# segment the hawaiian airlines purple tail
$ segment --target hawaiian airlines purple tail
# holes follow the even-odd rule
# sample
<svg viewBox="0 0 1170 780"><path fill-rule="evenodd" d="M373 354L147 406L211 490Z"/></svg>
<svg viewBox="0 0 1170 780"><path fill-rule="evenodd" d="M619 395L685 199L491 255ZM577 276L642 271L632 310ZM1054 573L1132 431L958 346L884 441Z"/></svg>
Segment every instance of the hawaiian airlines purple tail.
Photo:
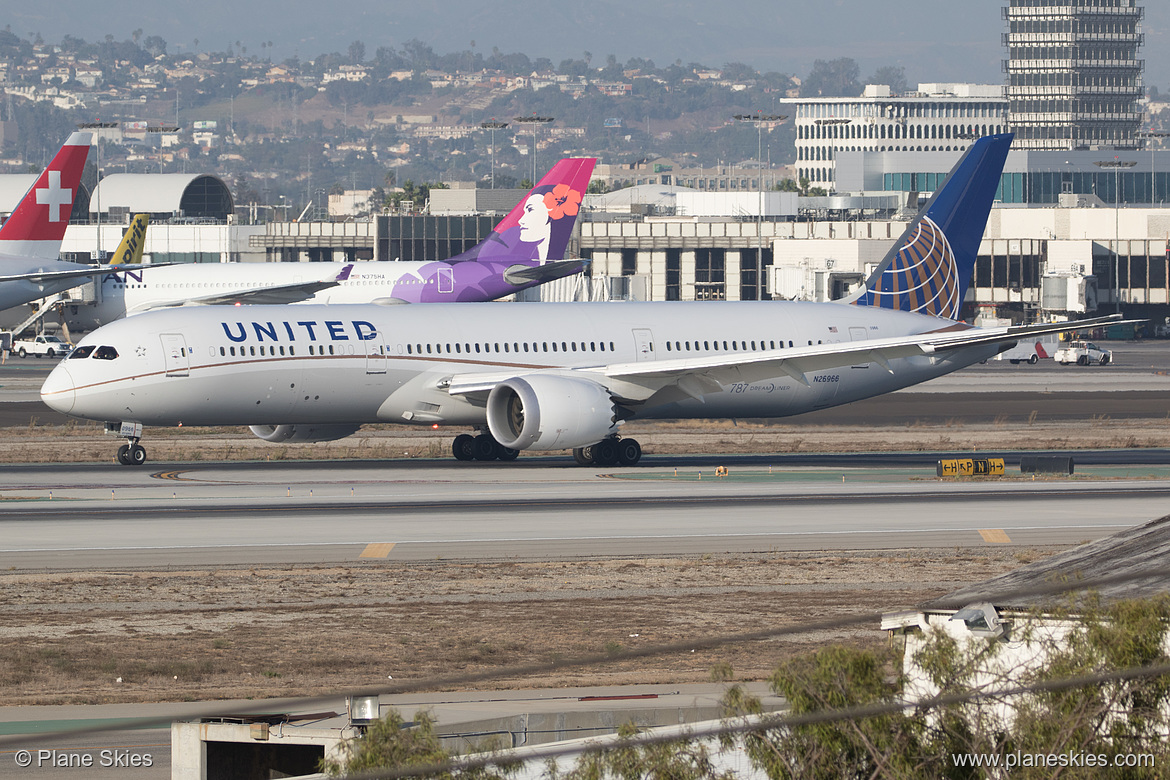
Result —
<svg viewBox="0 0 1170 780"><path fill-rule="evenodd" d="M596 161L592 158L570 158L559 161L506 217L498 223L487 238L468 251L440 263L424 275L436 282L418 285L404 284L395 289L395 298L409 302L463 301L468 300L483 301L505 296L520 290L580 272L584 267L584 261L563 259Z"/></svg>

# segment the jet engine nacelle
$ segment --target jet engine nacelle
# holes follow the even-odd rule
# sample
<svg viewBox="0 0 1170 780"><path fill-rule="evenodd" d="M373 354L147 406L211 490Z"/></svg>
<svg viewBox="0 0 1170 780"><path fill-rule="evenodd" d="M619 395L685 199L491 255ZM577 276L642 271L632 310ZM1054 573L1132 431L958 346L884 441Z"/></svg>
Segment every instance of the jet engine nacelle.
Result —
<svg viewBox="0 0 1170 780"><path fill-rule="evenodd" d="M487 405L487 422L492 436L504 447L521 450L551 450L575 448L595 444L617 430L615 405L608 391L600 385L588 380L548 375L535 374L507 380L496 385L490 392Z"/></svg>
<svg viewBox="0 0 1170 780"><path fill-rule="evenodd" d="M360 428L360 424L336 425L324 425L287 424L283 425L263 425L249 426L252 433L263 440L272 443L299 442L322 442L338 440L354 434Z"/></svg>

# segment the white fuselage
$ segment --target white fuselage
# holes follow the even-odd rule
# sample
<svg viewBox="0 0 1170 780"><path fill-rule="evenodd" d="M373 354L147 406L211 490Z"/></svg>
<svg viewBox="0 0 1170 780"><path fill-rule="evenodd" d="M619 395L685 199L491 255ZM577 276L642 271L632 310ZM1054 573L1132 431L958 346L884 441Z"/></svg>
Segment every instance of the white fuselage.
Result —
<svg viewBox="0 0 1170 780"><path fill-rule="evenodd" d="M937 331L954 323L922 315L837 304L759 302L653 303L378 305L203 307L154 312L113 323L86 337L79 346L111 347L116 359L66 359L46 381L41 395L54 409L90 419L136 422L148 425L260 425L388 422L423 424L483 424L485 413L482 397L448 393L450 379L472 376L508 377L645 361L674 361L790 349L801 346L904 336ZM630 418L781 417L874 396L945 374L995 354L997 345L891 360L888 366L866 362L807 374L807 384L784 373L708 385L699 398L668 387L630 407ZM604 384L604 373L579 372Z"/></svg>
<svg viewBox="0 0 1170 780"><path fill-rule="evenodd" d="M279 286L319 281L341 273L348 264L354 267L348 279L310 296L303 303L367 303L382 298L396 298L406 289L420 289L429 286L438 291L444 279L432 271L440 264L433 262L401 262L319 263L237 263L187 264L156 268L145 266L127 266L124 272L110 274L102 278L100 294L94 303L78 303L67 305L63 313L66 323L72 330L88 331L126 316L211 296L221 296Z"/></svg>

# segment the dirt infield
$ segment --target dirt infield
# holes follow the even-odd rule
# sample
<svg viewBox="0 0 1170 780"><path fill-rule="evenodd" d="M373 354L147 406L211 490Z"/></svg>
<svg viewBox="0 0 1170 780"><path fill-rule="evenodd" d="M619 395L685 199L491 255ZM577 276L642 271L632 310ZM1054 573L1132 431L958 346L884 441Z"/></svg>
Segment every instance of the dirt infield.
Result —
<svg viewBox="0 0 1170 780"><path fill-rule="evenodd" d="M305 695L412 680L540 662L560 662L560 668L541 674L474 685L478 689L622 683L676 683L705 681L716 662L728 661L743 679L766 677L779 659L829 641L871 644L885 641L875 614L924 602L964 583L981 581L1051 550L988 549L908 550L560 561L363 563L352 566L294 566L173 571L11 572L0 575L0 681L8 704L136 702ZM621 658L627 649L863 614L875 616L859 627L629 661ZM613 663L580 670L564 662L596 652L612 655Z"/></svg>

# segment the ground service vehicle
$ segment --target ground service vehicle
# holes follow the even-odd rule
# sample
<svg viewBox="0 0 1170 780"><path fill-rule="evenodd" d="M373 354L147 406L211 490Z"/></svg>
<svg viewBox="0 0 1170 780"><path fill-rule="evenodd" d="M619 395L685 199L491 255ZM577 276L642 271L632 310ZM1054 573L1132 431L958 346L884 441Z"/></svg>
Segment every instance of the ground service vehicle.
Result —
<svg viewBox="0 0 1170 780"><path fill-rule="evenodd" d="M1054 360L1062 365L1073 363L1084 366L1095 364L1106 365L1111 362L1112 356L1111 351L1100 348L1091 342L1081 341L1072 341L1065 345L1055 353Z"/></svg>
<svg viewBox="0 0 1170 780"><path fill-rule="evenodd" d="M997 355L994 359L999 360L1007 360L1014 365L1022 363L1027 363L1035 366L1041 358L1049 358L1056 350L1058 346L1057 341L1047 338L1022 339L1013 347Z"/></svg>
<svg viewBox="0 0 1170 780"><path fill-rule="evenodd" d="M53 357L64 357L72 352L73 346L54 335L47 335L41 334L30 340L18 340L13 343L11 351L23 358L31 354L39 358L44 356Z"/></svg>

